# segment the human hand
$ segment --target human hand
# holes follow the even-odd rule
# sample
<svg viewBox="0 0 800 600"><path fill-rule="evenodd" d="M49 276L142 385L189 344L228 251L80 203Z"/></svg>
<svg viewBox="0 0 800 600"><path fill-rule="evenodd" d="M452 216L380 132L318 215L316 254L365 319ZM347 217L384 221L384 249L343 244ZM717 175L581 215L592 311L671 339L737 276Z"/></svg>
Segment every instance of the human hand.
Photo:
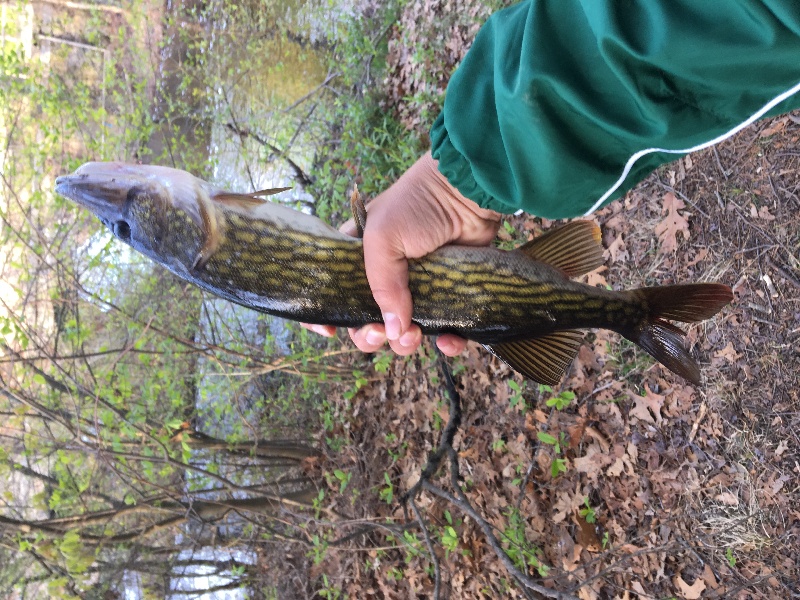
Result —
<svg viewBox="0 0 800 600"><path fill-rule="evenodd" d="M437 169L435 160L427 152L389 188L367 205L367 220L363 238L366 273L373 295L383 314L384 324L374 323L350 331L351 338L357 347L364 352L374 352L388 340L391 347L398 355L412 354L421 343L422 335L418 326L412 323L412 299L408 287L408 259L419 258L449 243L478 246L488 245L494 238L500 225L500 214L482 208L459 193ZM462 352L467 340L448 334L437 337L437 345L445 355L454 356ZM326 336L334 335L335 327L303 324L306 328ZM345 233L356 235L355 224L349 223L341 228Z"/></svg>

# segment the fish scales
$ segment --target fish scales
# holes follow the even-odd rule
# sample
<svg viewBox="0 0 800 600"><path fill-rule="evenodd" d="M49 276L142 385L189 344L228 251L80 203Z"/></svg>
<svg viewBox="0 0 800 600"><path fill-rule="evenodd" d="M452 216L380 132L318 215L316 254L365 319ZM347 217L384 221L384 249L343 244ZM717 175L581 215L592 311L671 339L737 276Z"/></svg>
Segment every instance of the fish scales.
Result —
<svg viewBox="0 0 800 600"><path fill-rule="evenodd" d="M414 301L414 319L425 333L458 332L483 343L523 339L551 330L554 322L565 328L618 326L634 322L643 316L640 300L630 296L621 301L618 295L572 282L552 267L516 260L513 252L506 263L488 260L491 256L481 250L459 248L445 250L410 262L409 285ZM371 294L364 270L363 246L360 241L323 238L293 231L275 224L270 229L264 219L253 219L216 206L222 242L203 268L192 276L208 288L248 303L251 294L281 303L294 303L273 312L284 317L350 327L380 320L380 311ZM453 322L453 301L456 297L462 301L457 305L462 316L458 323Z"/></svg>
<svg viewBox="0 0 800 600"><path fill-rule="evenodd" d="M185 279L213 293L259 311L306 322L352 327L381 321L381 313L372 296L365 272L363 246L360 240L346 236L314 218L259 198L274 191L238 194L223 191L187 173L163 167L114 163L87 163L73 175L57 180L57 191L92 210L117 237ZM579 329L604 328L615 330L642 347L669 368L696 384L700 379L699 367L683 346L683 332L668 321L694 322L710 318L733 298L729 286L710 283L676 285L625 291L607 290L575 282L570 278L591 271L603 263L598 226L581 220L553 230L513 251L486 248L447 246L421 258L409 260L409 286L413 300L413 320L427 334L453 333L480 342L524 375L545 383L554 383L569 363L580 345Z"/></svg>

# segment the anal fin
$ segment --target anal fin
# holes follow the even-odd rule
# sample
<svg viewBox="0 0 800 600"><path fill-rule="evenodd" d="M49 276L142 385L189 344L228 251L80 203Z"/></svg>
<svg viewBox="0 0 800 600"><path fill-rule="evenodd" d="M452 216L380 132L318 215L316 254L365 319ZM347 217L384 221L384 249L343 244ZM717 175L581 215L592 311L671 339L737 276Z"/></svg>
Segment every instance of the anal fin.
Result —
<svg viewBox="0 0 800 600"><path fill-rule="evenodd" d="M540 262L546 263L562 270L567 277L575 277L592 271L604 263L600 229L593 221L572 221L565 225L549 231L543 235L521 246L517 250Z"/></svg>
<svg viewBox="0 0 800 600"><path fill-rule="evenodd" d="M576 330L565 330L551 333L532 339L486 345L489 350L512 368L531 380L548 385L556 385L576 355L583 341L583 334Z"/></svg>

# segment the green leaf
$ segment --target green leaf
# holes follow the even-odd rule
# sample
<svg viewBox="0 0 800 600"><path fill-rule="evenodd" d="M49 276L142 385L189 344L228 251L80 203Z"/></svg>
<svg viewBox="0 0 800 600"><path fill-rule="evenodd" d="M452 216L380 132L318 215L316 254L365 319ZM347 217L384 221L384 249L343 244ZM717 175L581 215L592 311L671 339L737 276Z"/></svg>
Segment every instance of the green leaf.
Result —
<svg viewBox="0 0 800 600"><path fill-rule="evenodd" d="M549 445L555 445L557 442L557 438L543 431L539 431L537 434L537 438L542 442Z"/></svg>

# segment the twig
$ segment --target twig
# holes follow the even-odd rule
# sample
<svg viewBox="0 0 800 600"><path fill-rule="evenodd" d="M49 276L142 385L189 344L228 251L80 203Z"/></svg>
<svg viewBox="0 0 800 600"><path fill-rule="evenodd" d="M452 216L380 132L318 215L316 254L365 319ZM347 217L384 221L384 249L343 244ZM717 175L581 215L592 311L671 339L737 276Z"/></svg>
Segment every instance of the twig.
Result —
<svg viewBox="0 0 800 600"><path fill-rule="evenodd" d="M435 576L435 584L433 598L435 600L439 600L440 596L441 580L441 574L440 567L427 526L417 506L413 497L408 500L410 505L420 526L433 563Z"/></svg>
<svg viewBox="0 0 800 600"><path fill-rule="evenodd" d="M302 103L318 92L318 91L327 86L328 83L340 75L340 73L336 72L333 73L329 72L326 76L325 80L312 90L289 106L282 111L285 112L289 112Z"/></svg>
<svg viewBox="0 0 800 600"><path fill-rule="evenodd" d="M245 127L241 127L235 121L224 124L227 129L242 139L246 138L250 138L267 148L277 157L285 160L294 173L295 179L302 187L308 187L312 182L311 177L305 173L301 167L286 155L286 150L281 149L266 140L256 133Z"/></svg>
<svg viewBox="0 0 800 600"><path fill-rule="evenodd" d="M455 387L451 369L444 356L438 348L436 348L450 403L449 419L442 433L442 437L439 446L429 454L428 461L423 470L418 481L400 498L400 502L405 504L409 498L414 498L418 495L423 483L431 478L437 471L446 452L452 449L452 443L461 423L461 398Z"/></svg>

